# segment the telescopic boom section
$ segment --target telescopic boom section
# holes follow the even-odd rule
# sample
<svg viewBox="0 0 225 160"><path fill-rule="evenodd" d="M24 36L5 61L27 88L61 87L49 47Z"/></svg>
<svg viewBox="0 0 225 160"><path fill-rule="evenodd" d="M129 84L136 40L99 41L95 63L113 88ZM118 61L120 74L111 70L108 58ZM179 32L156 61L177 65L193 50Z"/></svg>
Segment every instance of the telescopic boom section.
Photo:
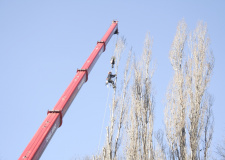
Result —
<svg viewBox="0 0 225 160"><path fill-rule="evenodd" d="M44 121L31 140L20 157L19 160L32 160L30 159L35 160L40 158L46 147L57 129L59 127L62 125L62 120L64 116L70 105L74 99L84 83L88 81L88 76L92 69L102 52L104 52L106 48L106 46L113 34L117 34L118 32L118 22L114 20L112 24L106 33L101 40L102 41L99 41L89 57L81 69L78 69L76 74L72 81L67 88L53 109L54 110L48 111L47 116Z"/></svg>

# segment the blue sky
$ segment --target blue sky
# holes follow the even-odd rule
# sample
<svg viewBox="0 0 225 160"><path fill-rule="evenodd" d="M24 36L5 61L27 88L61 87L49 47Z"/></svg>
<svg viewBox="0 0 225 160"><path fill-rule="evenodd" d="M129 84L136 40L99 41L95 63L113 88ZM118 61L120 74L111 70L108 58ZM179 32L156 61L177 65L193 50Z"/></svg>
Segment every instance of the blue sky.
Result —
<svg viewBox="0 0 225 160"><path fill-rule="evenodd" d="M145 36L148 31L153 39L153 59L158 65L152 82L156 93L155 124L156 129L163 128L163 116L165 93L172 76L172 68L168 58L169 50L175 34L178 22L184 18L188 26L189 30L193 30L199 20L206 22L211 40L211 48L215 57L215 67L209 90L215 99L213 107L215 122L213 147L221 141L225 132L224 103L225 77L224 73L225 65L225 9L225 1L175 1L126 1L122 2L117 0L111 1L52 1L32 1L0 0L0 107L1 111L0 122L0 159L9 160L18 158L25 148L47 115L47 111L52 109L76 73L77 68L81 68L95 46L97 41L101 39L111 24L112 20L118 20L120 36L124 36L127 41L126 53L131 47L137 56L141 54ZM104 113L108 91L105 85L105 79L110 68L109 62L118 36L114 35L106 48L106 51L102 54L91 73L88 81L81 89L64 118L62 126L58 129L40 159L69 159L95 154L97 151ZM104 129L101 145L104 143L105 133Z"/></svg>

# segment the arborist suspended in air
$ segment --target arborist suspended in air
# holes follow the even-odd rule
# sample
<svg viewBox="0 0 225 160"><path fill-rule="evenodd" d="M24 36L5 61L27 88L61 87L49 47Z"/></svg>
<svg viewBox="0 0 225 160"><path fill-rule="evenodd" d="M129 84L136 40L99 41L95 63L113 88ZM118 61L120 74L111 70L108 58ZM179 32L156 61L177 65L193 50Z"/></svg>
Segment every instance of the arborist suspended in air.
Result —
<svg viewBox="0 0 225 160"><path fill-rule="evenodd" d="M112 74L112 72L108 72L108 75L106 81L106 85L109 83L111 83L114 89L116 87L113 80L111 79L113 78L117 75L116 74Z"/></svg>
<svg viewBox="0 0 225 160"><path fill-rule="evenodd" d="M116 86L113 80L111 79L117 76L115 75L117 74L112 74L111 70L109 73L108 71L108 75L106 81L106 86L109 82L110 83L112 84L113 88L116 88ZM113 69L114 67L115 62L115 58L114 55L111 59L110 63L111 63Z"/></svg>

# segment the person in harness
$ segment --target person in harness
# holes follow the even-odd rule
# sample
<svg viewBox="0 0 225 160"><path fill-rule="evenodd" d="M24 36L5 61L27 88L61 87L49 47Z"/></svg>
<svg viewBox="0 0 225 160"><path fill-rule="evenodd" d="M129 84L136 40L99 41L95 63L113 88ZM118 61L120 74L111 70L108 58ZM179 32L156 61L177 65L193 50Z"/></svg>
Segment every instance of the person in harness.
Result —
<svg viewBox="0 0 225 160"><path fill-rule="evenodd" d="M111 59L110 63L111 63L113 69L114 67L115 62L115 58L114 55Z"/></svg>
<svg viewBox="0 0 225 160"><path fill-rule="evenodd" d="M114 89L116 87L113 80L111 79L113 78L117 75L116 74L112 74L112 72L108 72L108 75L106 79L106 85L109 83L111 83Z"/></svg>

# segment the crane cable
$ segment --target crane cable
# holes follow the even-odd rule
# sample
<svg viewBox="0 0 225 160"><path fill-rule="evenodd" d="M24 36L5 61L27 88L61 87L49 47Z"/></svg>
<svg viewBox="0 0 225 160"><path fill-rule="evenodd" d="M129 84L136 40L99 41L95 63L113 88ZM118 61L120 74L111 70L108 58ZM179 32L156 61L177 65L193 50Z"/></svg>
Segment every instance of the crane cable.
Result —
<svg viewBox="0 0 225 160"><path fill-rule="evenodd" d="M112 84L108 84L107 87L109 87L108 92L108 94L105 107L104 115L102 123L101 131L99 141L98 148L98 152L99 154L100 145L102 136L103 128L105 121L106 112L108 104L109 99L109 95L111 87L110 85ZM118 35L117 33L116 42L117 44L118 39ZM117 76L116 78L115 82L117 80ZM112 73L112 69L111 67L111 71Z"/></svg>

